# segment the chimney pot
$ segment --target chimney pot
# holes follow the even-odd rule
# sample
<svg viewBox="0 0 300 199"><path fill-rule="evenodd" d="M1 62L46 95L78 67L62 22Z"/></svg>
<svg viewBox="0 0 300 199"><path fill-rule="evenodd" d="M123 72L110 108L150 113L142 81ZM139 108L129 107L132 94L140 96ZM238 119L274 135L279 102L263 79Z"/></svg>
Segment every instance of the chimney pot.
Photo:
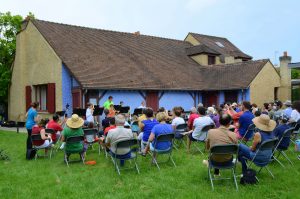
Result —
<svg viewBox="0 0 300 199"><path fill-rule="evenodd" d="M284 55L283 53L284 57L288 56L288 55L287 51L284 51Z"/></svg>
<svg viewBox="0 0 300 199"><path fill-rule="evenodd" d="M137 31L132 34L136 35L140 35L140 31Z"/></svg>

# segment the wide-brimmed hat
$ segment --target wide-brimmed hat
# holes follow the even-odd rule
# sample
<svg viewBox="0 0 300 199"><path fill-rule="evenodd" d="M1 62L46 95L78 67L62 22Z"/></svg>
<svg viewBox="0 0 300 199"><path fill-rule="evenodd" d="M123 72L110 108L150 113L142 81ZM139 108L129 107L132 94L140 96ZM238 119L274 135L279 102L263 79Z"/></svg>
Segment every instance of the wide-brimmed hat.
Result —
<svg viewBox="0 0 300 199"><path fill-rule="evenodd" d="M83 126L84 122L85 121L76 114L73 114L71 118L68 119L66 123L68 127L73 128L79 128Z"/></svg>
<svg viewBox="0 0 300 199"><path fill-rule="evenodd" d="M276 126L276 122L273 120L271 120L269 116L265 114L262 114L258 117L257 117L252 120L256 127L261 130L264 131L269 132L273 131Z"/></svg>
<svg viewBox="0 0 300 199"><path fill-rule="evenodd" d="M292 106L292 104L290 100L286 100L284 104L284 105L291 106Z"/></svg>

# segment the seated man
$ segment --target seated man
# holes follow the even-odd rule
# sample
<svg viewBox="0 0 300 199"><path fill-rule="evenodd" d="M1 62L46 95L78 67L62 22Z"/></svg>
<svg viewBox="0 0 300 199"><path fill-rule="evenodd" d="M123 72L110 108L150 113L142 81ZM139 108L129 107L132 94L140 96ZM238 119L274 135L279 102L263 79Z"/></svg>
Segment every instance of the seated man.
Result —
<svg viewBox="0 0 300 199"><path fill-rule="evenodd" d="M245 100L242 104L242 108L243 114L240 116L238 124L237 123L238 128L237 135L238 139L242 139L245 134L246 133L249 126L254 123L253 122L252 120L254 117L254 116L250 110L251 110L251 106L250 102L246 101ZM248 132L245 138L247 140L251 138L253 134L253 132Z"/></svg>
<svg viewBox="0 0 300 199"><path fill-rule="evenodd" d="M121 159L131 158L131 153L130 148L119 148L117 152L116 149L116 143L119 141L131 139L133 138L133 134L131 130L132 129L128 129L124 128L125 121L125 117L121 114L119 114L115 116L115 121L116 127L115 129L111 129L108 133L105 140L106 146L109 147L112 156L116 156L116 158ZM122 160L121 161L121 166L124 165L124 161Z"/></svg>
<svg viewBox="0 0 300 199"><path fill-rule="evenodd" d="M279 122L280 122L278 126L275 128L273 132L274 136L278 138L279 141L282 138L283 134L287 129L292 128L286 123L288 123L289 117L285 115L284 115L280 118ZM286 137L287 138L283 138L279 146L278 145L278 149L282 149L285 150L289 147L290 143L290 138Z"/></svg>
<svg viewBox="0 0 300 199"><path fill-rule="evenodd" d="M228 114L221 114L220 117L219 121L221 126L217 129L212 129L208 131L208 134L206 142L206 148L209 149L216 145L235 144L237 144L237 139L235 133L228 130L230 126L232 119L230 115ZM232 163L233 157L230 155L214 155L211 160L214 165L225 166ZM219 170L215 169L214 173L215 175L219 175ZM208 165L207 159L202 162L207 165Z"/></svg>
<svg viewBox="0 0 300 199"><path fill-rule="evenodd" d="M198 107L199 118L196 118L194 121L193 126L193 130L189 131L188 142L188 151L190 150L190 146L192 141L203 141L207 138L206 137L207 132L202 131L203 127L210 125L214 125L214 123L212 119L208 116L204 115L206 114L206 108L202 107Z"/></svg>
<svg viewBox="0 0 300 199"><path fill-rule="evenodd" d="M56 133L51 135L53 143L55 144L59 139L61 135L60 133L64 130L63 129L61 125L60 123L59 125L59 116L56 114L54 114L53 117L53 119L48 122L47 127L47 128L52 129L55 131L55 132ZM65 122L64 120L63 122Z"/></svg>

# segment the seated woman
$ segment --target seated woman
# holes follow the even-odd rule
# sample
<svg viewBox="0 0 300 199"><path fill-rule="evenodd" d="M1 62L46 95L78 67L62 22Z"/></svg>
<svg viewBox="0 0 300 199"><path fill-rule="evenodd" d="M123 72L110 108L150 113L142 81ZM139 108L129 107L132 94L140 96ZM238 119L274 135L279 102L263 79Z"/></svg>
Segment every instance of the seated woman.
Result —
<svg viewBox="0 0 300 199"><path fill-rule="evenodd" d="M171 125L166 123L167 117L166 113L161 112L157 114L156 118L160 123L154 126L149 137L147 146L146 147L144 151L144 155L145 153L146 155L149 150L154 151L154 146L155 148L155 150L161 150L159 151L167 150L170 148L171 144L169 141L156 143L156 139L159 135L173 133L173 129Z"/></svg>
<svg viewBox="0 0 300 199"><path fill-rule="evenodd" d="M45 130L46 121L39 116L37 118L37 124L32 127L32 135L36 135L40 134L42 140L36 140L32 141L32 144L37 148L45 148L45 155L47 155L48 148L47 150L47 148L51 147L52 143L51 134L46 133Z"/></svg>
<svg viewBox="0 0 300 199"><path fill-rule="evenodd" d="M159 123L155 118L154 120L153 110L150 108L146 108L144 112L146 116L146 120L143 120L141 123L141 129L142 133L140 133L138 139L141 140L141 151L143 151L144 150L147 143L152 129L155 125L159 124Z"/></svg>
<svg viewBox="0 0 300 199"><path fill-rule="evenodd" d="M263 114L253 119L253 122L256 126L259 131L254 134L254 138L252 146L250 148L244 144L240 144L239 147L239 151L238 158L242 165L242 170L244 174L247 170L247 166L246 161L249 160L253 159L255 155L257 150L263 142L274 138L274 136L272 132L276 126L276 122L270 119L271 118L267 115ZM270 157L272 153L272 150L268 151L260 151L258 155L256 156L255 161L258 162L262 162Z"/></svg>
<svg viewBox="0 0 300 199"><path fill-rule="evenodd" d="M66 142L67 138L74 136L84 136L84 133L82 127L85 121L76 114L73 114L72 117L67 120L66 125L62 133L62 139L61 137L62 142ZM66 152L68 153L72 153L81 152L85 151L87 146L82 143L78 143L80 142L76 143L66 144L65 149Z"/></svg>

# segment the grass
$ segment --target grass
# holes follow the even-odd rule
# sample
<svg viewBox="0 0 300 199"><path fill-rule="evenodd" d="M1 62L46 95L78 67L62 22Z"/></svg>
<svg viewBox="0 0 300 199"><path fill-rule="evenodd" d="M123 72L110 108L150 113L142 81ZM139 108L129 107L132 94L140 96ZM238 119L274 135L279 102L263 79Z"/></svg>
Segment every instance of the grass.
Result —
<svg viewBox="0 0 300 199"><path fill-rule="evenodd" d="M110 160L105 158L104 155L98 156L97 150L87 152L87 160L96 160L97 164L93 166L85 165L81 163L74 163L68 168L63 161L63 152L59 152L52 159L42 158L30 161L25 160L25 146L27 135L22 133L8 132L0 131L0 148L5 149L10 157L11 161L4 161L0 160L0 198L92 198L204 198L240 198L298 198L300 191L299 181L300 173L300 161L296 159L296 155L292 152L288 152L289 157L293 160L295 166L288 165L288 162L281 158L286 168L284 169L275 163L270 164L270 168L275 176L275 180L264 170L258 176L261 182L257 185L251 186L245 186L239 185L239 192L236 191L233 181L229 180L215 182L215 191L212 191L209 181L207 179L207 169L202 164L202 160L207 156L197 153L187 154L183 148L178 151L174 151L173 157L177 165L176 169L169 164L162 164L160 172L155 166L150 166L150 157L138 157L140 175L133 170L129 170L121 171L121 176L117 175ZM221 176L230 176L229 172L223 171ZM241 174L241 166L238 164L237 173Z"/></svg>

